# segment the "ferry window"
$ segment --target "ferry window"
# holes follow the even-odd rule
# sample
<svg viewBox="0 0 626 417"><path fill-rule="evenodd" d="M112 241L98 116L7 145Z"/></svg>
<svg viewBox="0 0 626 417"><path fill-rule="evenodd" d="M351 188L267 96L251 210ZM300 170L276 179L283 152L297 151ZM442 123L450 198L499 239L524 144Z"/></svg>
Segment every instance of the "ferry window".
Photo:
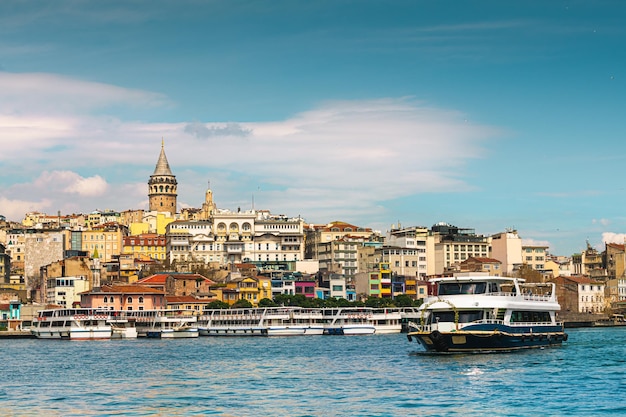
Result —
<svg viewBox="0 0 626 417"><path fill-rule="evenodd" d="M479 310L475 311L460 311L459 314L459 322L462 323L468 323L476 321L482 320L483 316L483 311Z"/></svg>
<svg viewBox="0 0 626 417"><path fill-rule="evenodd" d="M485 293L486 287L486 283L482 282L477 283L439 283L439 294L442 295L472 294L481 294Z"/></svg>
<svg viewBox="0 0 626 417"><path fill-rule="evenodd" d="M455 320L455 313L452 311L448 311L436 312L436 311L431 314L431 320L429 320L433 323L442 322L448 322L453 323Z"/></svg>

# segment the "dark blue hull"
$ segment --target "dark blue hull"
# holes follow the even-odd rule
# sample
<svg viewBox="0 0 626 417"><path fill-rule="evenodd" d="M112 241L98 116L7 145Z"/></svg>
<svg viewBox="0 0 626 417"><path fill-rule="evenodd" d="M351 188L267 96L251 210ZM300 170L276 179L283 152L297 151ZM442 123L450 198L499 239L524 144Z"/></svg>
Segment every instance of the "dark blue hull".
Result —
<svg viewBox="0 0 626 417"><path fill-rule="evenodd" d="M509 351L560 345L569 338L560 326L556 326L556 328L538 332L517 332L513 333L496 330L488 331L479 331L473 330L469 331L445 332L434 331L430 332L412 332L407 335L410 342L413 338L428 351L435 352L466 352L489 351Z"/></svg>

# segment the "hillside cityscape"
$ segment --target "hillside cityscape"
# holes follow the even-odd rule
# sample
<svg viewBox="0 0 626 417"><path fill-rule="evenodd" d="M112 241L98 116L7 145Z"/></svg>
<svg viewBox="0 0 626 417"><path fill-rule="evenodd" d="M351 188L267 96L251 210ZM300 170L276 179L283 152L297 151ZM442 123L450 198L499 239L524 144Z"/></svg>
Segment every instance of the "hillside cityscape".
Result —
<svg viewBox="0 0 626 417"><path fill-rule="evenodd" d="M168 308L192 310L199 313L209 308L252 307L282 304L335 305L355 303L371 306L396 306L419 305L429 294L429 278L450 275L456 272L481 272L497 276L516 276L535 282L555 282L562 315L605 317L624 312L626 305L626 252L624 244L606 243L603 252L591 247L570 256L552 255L547 246L525 245L516 230L510 229L488 236L477 234L474 229L443 223L425 226L395 224L385 233L340 221L331 221L326 224L310 224L300 217L291 217L259 209L234 211L218 208L209 185L201 208L177 208L177 180L171 169L162 143L154 171L148 180L149 210L97 211L87 214L27 212L20 224L0 216L0 296L1 328L6 330L31 320L39 309L50 306L69 307L79 306L83 295L104 290L124 295L140 293L149 287L163 292ZM129 309L142 309L142 305L128 305Z"/></svg>

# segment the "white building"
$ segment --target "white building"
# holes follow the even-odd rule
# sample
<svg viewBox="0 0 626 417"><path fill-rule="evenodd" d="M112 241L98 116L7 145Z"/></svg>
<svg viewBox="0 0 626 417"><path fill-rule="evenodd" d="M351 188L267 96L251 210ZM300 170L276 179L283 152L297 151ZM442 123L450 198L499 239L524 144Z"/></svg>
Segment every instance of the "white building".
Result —
<svg viewBox="0 0 626 417"><path fill-rule="evenodd" d="M507 230L507 231L495 234L491 236L491 245L492 251L491 258L497 259L502 263L501 268L503 273L511 276L514 270L518 269L523 264L522 255L522 240L519 236L516 230Z"/></svg>
<svg viewBox="0 0 626 417"><path fill-rule="evenodd" d="M177 221L168 224L166 230L167 251L170 262L179 261L201 261L205 263L216 263L222 266L245 262L272 262L301 261L304 257L304 243L303 220L299 218L287 218L283 216L274 216L266 211L257 211L233 212L226 210L218 210L214 212L211 220L199 220Z"/></svg>
<svg viewBox="0 0 626 417"><path fill-rule="evenodd" d="M46 303L58 305L67 308L71 308L74 303L80 303L81 299L80 293L87 291L90 289L88 278L84 276L79 276L77 277L62 277L49 279L47 283L46 298Z"/></svg>

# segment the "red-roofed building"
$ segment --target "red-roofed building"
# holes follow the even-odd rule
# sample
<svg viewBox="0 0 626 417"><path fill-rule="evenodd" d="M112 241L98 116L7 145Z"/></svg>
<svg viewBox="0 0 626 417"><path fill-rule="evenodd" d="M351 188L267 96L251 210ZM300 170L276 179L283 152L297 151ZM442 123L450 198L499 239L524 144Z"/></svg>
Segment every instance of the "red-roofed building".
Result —
<svg viewBox="0 0 626 417"><path fill-rule="evenodd" d="M593 313L600 314L604 312L606 307L605 302L605 283L594 280L584 276L559 276L553 280L556 284L556 292L559 303L563 312L587 313Z"/></svg>
<svg viewBox="0 0 626 417"><path fill-rule="evenodd" d="M165 292L169 296L184 296L191 295L200 299L210 299L214 297L209 288L215 283L213 281L199 274L189 273L162 273L160 274L155 274L137 281L137 285L155 288Z"/></svg>
<svg viewBox="0 0 626 417"><path fill-rule="evenodd" d="M104 285L101 287L81 294L81 307L88 308L102 308L112 310L142 310L161 309L166 307L165 293L158 289L143 286L133 285Z"/></svg>
<svg viewBox="0 0 626 417"><path fill-rule="evenodd" d="M493 258L483 257L470 257L460 263L460 268L461 272L486 272L493 276L501 276L501 268L502 262L498 260Z"/></svg>

